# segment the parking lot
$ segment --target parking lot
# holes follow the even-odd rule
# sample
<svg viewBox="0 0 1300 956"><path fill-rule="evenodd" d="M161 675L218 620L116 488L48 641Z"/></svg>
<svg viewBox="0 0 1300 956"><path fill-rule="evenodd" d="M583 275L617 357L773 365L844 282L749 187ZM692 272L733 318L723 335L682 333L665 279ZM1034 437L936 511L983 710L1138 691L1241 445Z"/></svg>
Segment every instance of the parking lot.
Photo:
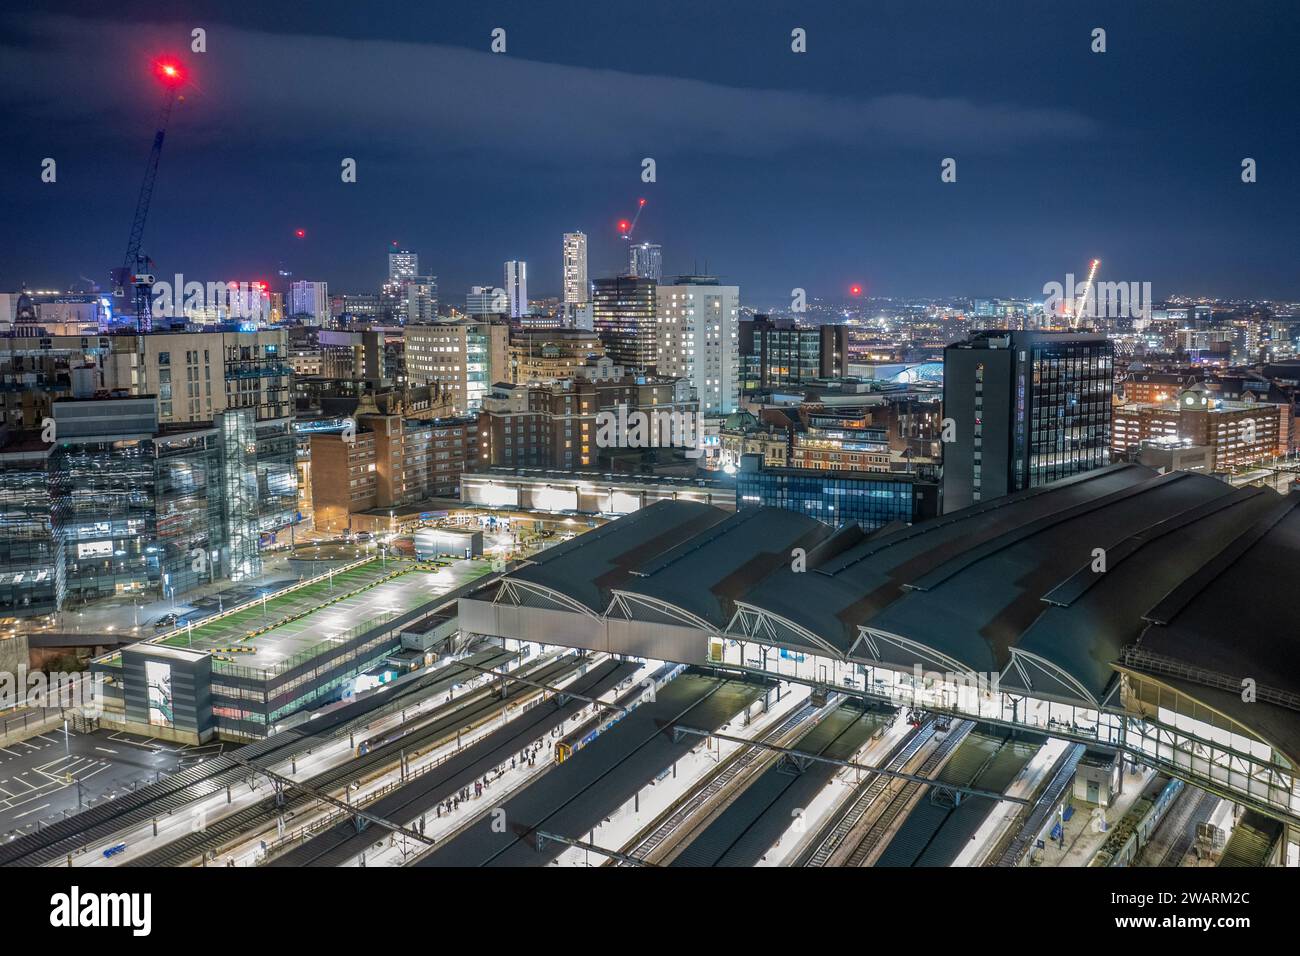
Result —
<svg viewBox="0 0 1300 956"><path fill-rule="evenodd" d="M107 730L79 731L68 726L0 747L0 840L30 832L84 809L202 761L222 750L223 743L191 746Z"/></svg>
<svg viewBox="0 0 1300 956"><path fill-rule="evenodd" d="M301 651L364 626L399 616L490 571L490 564L484 561L458 560L436 570L425 570L410 560L389 560L386 565L375 561L365 567L334 575L332 584L328 579L287 594L267 599L264 611L260 604L225 618L176 633L165 639L165 643L221 653L221 648L233 649L222 655L253 668L270 668Z"/></svg>

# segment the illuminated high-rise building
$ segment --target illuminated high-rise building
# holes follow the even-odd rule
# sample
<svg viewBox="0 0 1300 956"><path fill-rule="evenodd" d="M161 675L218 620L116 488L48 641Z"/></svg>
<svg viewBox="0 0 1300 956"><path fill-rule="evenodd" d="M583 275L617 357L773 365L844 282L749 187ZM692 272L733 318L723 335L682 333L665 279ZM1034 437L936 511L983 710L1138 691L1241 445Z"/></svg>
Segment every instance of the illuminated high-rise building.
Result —
<svg viewBox="0 0 1300 956"><path fill-rule="evenodd" d="M508 314L511 319L518 319L523 318L529 314L529 308L527 290L526 262L518 260L510 260L505 263L505 290L507 298Z"/></svg>
<svg viewBox="0 0 1300 956"><path fill-rule="evenodd" d="M322 325L328 323L330 316L330 303L327 282L295 281L291 283L289 301L289 314L293 316L309 316L312 322Z"/></svg>
<svg viewBox="0 0 1300 956"><path fill-rule="evenodd" d="M418 262L418 254L405 249L391 249L388 254L388 277L390 282L399 283L403 281L412 279L419 275Z"/></svg>
<svg viewBox="0 0 1300 956"><path fill-rule="evenodd" d="M402 281L402 292L403 310L405 321L411 323L431 322L437 319L438 294L436 277L415 275Z"/></svg>
<svg viewBox="0 0 1300 956"><path fill-rule="evenodd" d="M628 368L649 369L655 365L658 350L656 283L653 279L631 276L596 279L593 284L593 325L614 364Z"/></svg>
<svg viewBox="0 0 1300 956"><path fill-rule="evenodd" d="M406 326L403 331L406 372L410 383L418 386L436 384L449 396L457 415L478 411L484 395L496 381L508 381L510 373L508 359L508 329L505 323L472 321L440 321L435 323Z"/></svg>
<svg viewBox="0 0 1300 956"><path fill-rule="evenodd" d="M563 302L565 306L577 306L588 302L590 298L587 261L587 236L581 232L564 233L563 242Z"/></svg>
<svg viewBox="0 0 1300 956"><path fill-rule="evenodd" d="M736 409L739 397L740 365L738 351L739 309L739 288L734 285L722 285L714 276L680 276L671 284L657 284L657 370L658 374L687 379L695 390L701 413L707 415L728 414Z"/></svg>
<svg viewBox="0 0 1300 956"><path fill-rule="evenodd" d="M659 244L647 243L629 245L628 275L652 279L657 282L662 278L662 248Z"/></svg>
<svg viewBox="0 0 1300 956"><path fill-rule="evenodd" d="M1104 335L1093 333L983 331L945 348L943 413L953 427L943 443L943 512L949 512L1108 465L1110 459L1113 377L1113 345Z"/></svg>

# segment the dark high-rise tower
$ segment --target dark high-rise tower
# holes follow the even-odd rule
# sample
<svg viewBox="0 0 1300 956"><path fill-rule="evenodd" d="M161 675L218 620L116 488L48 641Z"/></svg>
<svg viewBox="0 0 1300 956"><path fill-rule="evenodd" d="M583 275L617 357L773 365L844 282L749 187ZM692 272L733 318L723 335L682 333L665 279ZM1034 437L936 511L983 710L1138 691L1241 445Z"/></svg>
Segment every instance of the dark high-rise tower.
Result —
<svg viewBox="0 0 1300 956"><path fill-rule="evenodd" d="M1113 347L1103 334L987 331L945 348L944 381L943 509L945 513L1109 464Z"/></svg>
<svg viewBox="0 0 1300 956"><path fill-rule="evenodd" d="M652 369L657 364L657 282L653 279L631 276L595 279L593 286L593 323L610 359L617 365L629 368Z"/></svg>

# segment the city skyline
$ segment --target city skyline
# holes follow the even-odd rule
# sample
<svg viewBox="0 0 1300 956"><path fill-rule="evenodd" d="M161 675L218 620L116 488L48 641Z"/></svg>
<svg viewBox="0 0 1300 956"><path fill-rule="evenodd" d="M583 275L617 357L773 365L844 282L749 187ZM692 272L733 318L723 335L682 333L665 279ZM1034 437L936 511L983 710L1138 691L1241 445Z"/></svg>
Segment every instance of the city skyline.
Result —
<svg viewBox="0 0 1300 956"><path fill-rule="evenodd" d="M466 289L507 256L533 262L536 294L562 294L562 232L587 233L591 278L622 272L627 252L616 224L648 199L633 240L664 245L666 276L705 269L743 288L747 303L775 306L796 286L824 299L844 298L855 283L870 297L1029 295L1098 255L1116 280L1152 282L1156 296L1296 299L1290 224L1300 203L1292 166L1296 134L1285 116L1283 62L1297 30L1262 8L1250 39L1226 28L1227 11L1193 11L1175 21L1160 4L1136 12L1106 3L1085 15L1018 5L978 16L953 4L933 4L927 15L896 5L859 24L828 6L792 14L764 4L739 24L732 4L709 8L687 38L668 19L628 6L594 17L576 42L569 19L506 3L489 19L458 10L414 13L413 27L380 19L364 22L344 4L321 5L306 36L266 11L231 17L201 3L187 22L159 22L154 8L128 3L115 22L95 19L95 7L73 3L67 15L8 22L3 113L25 143L0 160L8 203L25 235L0 267L0 286L67 287L105 279L119 257L156 107L149 66L155 56L174 51L190 75L169 131L145 245L161 274L274 276L279 270L353 292L377 287L385 275L378 251L398 241L448 290ZM410 91L416 106L408 124L386 124L390 117L393 85ZM636 133L612 119L622 102L637 104ZM534 146L501 151L502 123ZM1107 52L1091 53L1088 34L1098 24L1107 29ZM357 160L357 182L342 183L338 168L345 157ZM807 30L808 53L791 52L790 30ZM58 160L58 181L41 182L41 159ZM497 19L506 33L505 53L489 52ZM729 51L727 70L691 53ZM439 92L440 77L462 76L456 97ZM1242 158L1258 162L1257 182L1241 182ZM195 25L206 30L206 53L189 51ZM944 158L956 158L956 183L940 181ZM642 182L643 159L656 159L655 182ZM108 55L86 61L91 44Z"/></svg>
<svg viewBox="0 0 1300 956"><path fill-rule="evenodd" d="M1274 0L1228 3L892 0L860 5L721 0L708 3L264 4L233 12L212 0L170 6L66 0L0 19L0 116L11 134L0 159L9 242L0 263L0 864L34 874L6 898L23 923L192 938L211 907L192 879L209 881L223 910L261 911L280 936L401 946L373 902L406 902L433 874L348 892L361 869L673 869L848 869L898 924L954 908L951 929L911 932L934 948L967 936L995 881L1031 939L1070 929L1239 929L1267 923L1300 859L1300 671L1290 594L1300 590L1300 300L1294 231L1300 204L1292 72L1300 17ZM567 932L593 925L571 893L523 908ZM981 891L963 897L920 871L978 869ZM333 870L335 912L319 914L319 870ZM817 899L810 914L857 915L857 902ZM670 942L678 927L631 901ZM169 867L203 876L149 879Z"/></svg>

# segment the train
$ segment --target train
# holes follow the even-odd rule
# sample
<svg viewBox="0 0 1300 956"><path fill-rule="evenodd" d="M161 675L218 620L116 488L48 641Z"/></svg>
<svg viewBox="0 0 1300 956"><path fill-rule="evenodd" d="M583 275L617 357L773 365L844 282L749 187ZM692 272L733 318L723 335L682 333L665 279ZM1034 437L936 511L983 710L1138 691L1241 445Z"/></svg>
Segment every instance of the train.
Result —
<svg viewBox="0 0 1300 956"><path fill-rule="evenodd" d="M1167 811L1184 787L1183 781L1158 773L1144 788L1141 796L1111 831L1103 845L1090 862L1090 867L1128 867L1147 844Z"/></svg>
<svg viewBox="0 0 1300 956"><path fill-rule="evenodd" d="M589 743L624 717L629 712L650 696L647 692L647 681L656 690L685 670L685 664L664 664L649 678L638 683L616 700L616 708L604 708L561 739L554 747L553 759L556 764L562 764Z"/></svg>

